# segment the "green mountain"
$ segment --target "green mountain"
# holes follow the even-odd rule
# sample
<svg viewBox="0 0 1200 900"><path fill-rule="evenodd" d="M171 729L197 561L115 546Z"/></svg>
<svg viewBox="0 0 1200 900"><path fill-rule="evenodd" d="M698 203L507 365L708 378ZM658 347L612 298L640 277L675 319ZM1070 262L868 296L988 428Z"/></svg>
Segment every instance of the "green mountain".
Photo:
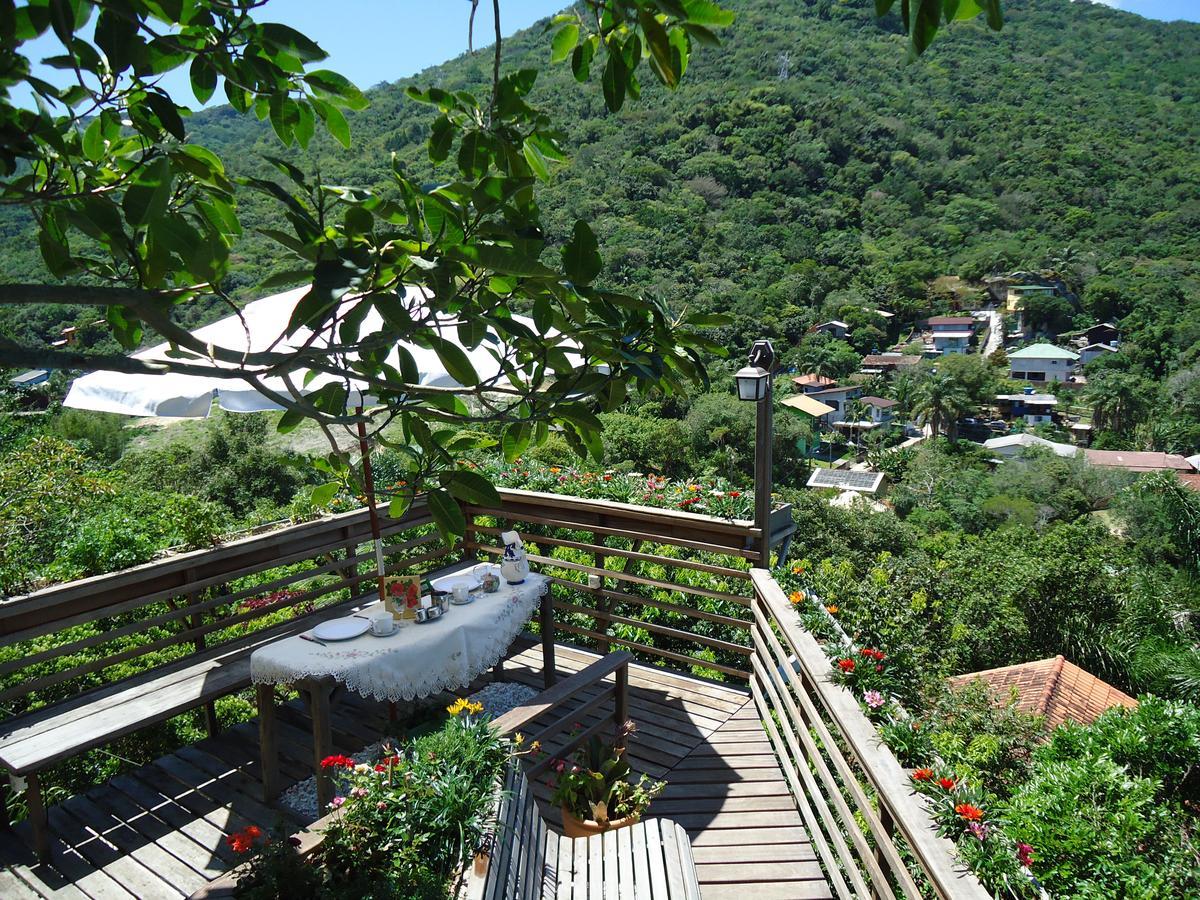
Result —
<svg viewBox="0 0 1200 900"><path fill-rule="evenodd" d="M1082 1L1006 0L1007 26L999 35L972 21L948 29L921 60L908 64L898 18L876 19L867 0L730 0L738 16L721 49L701 49L675 94L647 84L640 100L614 116L604 110L598 84L576 86L566 67L549 67L548 39L537 26L504 42L505 67L543 66L536 98L566 130L573 159L539 195L552 235L563 235L577 216L591 219L604 247L608 281L660 294L673 303L736 313L728 343L738 345L764 333L794 339L812 322L849 305L877 304L914 314L930 307L930 281L948 273L975 280L990 272L1051 265L1081 291L1081 318L1121 318L1158 336L1146 372L1159 377L1200 350L1200 204L1200 25L1156 22ZM423 148L430 113L403 96L408 83L470 89L486 83L492 61L489 52L459 57L407 81L376 87L369 108L351 119L355 148L345 152L327 139L289 157L334 182L386 186L393 151L419 177L438 178ZM263 124L223 108L196 115L196 137L219 151L236 174L270 174L256 158L281 149ZM27 221L11 212L0 220L0 278L44 278ZM248 228L231 274L232 285L246 298L281 262L277 246ZM50 339L63 311L37 309L0 312L0 329L27 339ZM275 210L248 193L241 202L244 225L267 226Z"/></svg>

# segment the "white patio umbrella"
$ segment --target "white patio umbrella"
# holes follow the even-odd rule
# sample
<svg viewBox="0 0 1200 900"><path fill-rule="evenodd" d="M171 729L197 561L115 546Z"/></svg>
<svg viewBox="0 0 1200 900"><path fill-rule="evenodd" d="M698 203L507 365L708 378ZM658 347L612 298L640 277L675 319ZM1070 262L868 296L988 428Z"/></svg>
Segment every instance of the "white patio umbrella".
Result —
<svg viewBox="0 0 1200 900"><path fill-rule="evenodd" d="M151 374L96 371L75 379L62 405L68 407L136 416L182 417L207 417L215 403L227 411L243 413L278 410L283 407L248 383L224 377L174 373ZM251 302L242 311L196 330L193 335L205 343L240 352L285 351L308 343L313 333L304 327L282 342L295 306L310 289L302 287ZM409 344L406 348L415 361L421 386L459 387L434 350ZM500 367L486 340L473 350L462 346L453 323L437 329L443 339L460 346L483 381L498 375ZM359 423L359 437L382 595L383 555L365 427ZM306 394L341 378L320 372L305 384L306 369L292 372L292 384ZM168 360L172 345L164 343L132 355L135 359L151 361ZM360 408L365 405L366 384L352 381L346 406ZM383 326L379 313L372 307L361 327L360 334L370 334ZM286 397L291 392L281 377L262 378L264 387ZM230 369L231 364L209 359L187 359L192 366ZM410 288L405 304L419 309L422 296ZM330 346L328 333L321 333L311 344L316 347ZM533 331L538 332L530 318L513 316ZM399 369L397 349L392 351L388 361Z"/></svg>

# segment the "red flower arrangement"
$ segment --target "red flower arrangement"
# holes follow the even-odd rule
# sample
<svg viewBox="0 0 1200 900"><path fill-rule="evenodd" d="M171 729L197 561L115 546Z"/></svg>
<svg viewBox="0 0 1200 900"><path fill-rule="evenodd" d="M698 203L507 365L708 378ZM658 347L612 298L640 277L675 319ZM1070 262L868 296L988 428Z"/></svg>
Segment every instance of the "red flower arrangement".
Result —
<svg viewBox="0 0 1200 900"><path fill-rule="evenodd" d="M882 662L887 656L880 650L872 648L863 648L859 651L862 656L877 662Z"/></svg>
<svg viewBox="0 0 1200 900"><path fill-rule="evenodd" d="M854 672L856 664L854 659L850 658L844 658L837 661L838 668L843 672L847 673Z"/></svg>
<svg viewBox="0 0 1200 900"><path fill-rule="evenodd" d="M262 830L253 824L243 830L226 836L225 841L234 852L239 854L246 853L253 849L255 841L262 837Z"/></svg>
<svg viewBox="0 0 1200 900"><path fill-rule="evenodd" d="M982 810L970 804L962 803L955 806L955 813L968 822L976 821L980 821L984 815Z"/></svg>
<svg viewBox="0 0 1200 900"><path fill-rule="evenodd" d="M911 776L912 780L919 782L926 782L931 780L934 774L932 769L928 768L919 768L914 771Z"/></svg>
<svg viewBox="0 0 1200 900"><path fill-rule="evenodd" d="M347 768L354 768L356 764L355 760L345 755L338 754L325 757L321 762L322 769Z"/></svg>

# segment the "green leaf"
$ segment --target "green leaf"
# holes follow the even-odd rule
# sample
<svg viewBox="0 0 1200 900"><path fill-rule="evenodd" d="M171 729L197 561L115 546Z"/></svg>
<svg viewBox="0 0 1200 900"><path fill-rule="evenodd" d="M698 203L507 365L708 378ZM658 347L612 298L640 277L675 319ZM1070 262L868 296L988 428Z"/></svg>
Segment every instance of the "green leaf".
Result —
<svg viewBox="0 0 1200 900"><path fill-rule="evenodd" d="M337 99L347 108L358 111L367 108L369 101L365 95L351 82L343 76L330 70L314 70L304 75L304 80L315 92L323 97Z"/></svg>
<svg viewBox="0 0 1200 900"><path fill-rule="evenodd" d="M654 70L662 82L670 88L677 87L679 80L678 64L674 56L670 39L665 29L652 12L639 5L638 12L639 21L650 52Z"/></svg>
<svg viewBox="0 0 1200 900"><path fill-rule="evenodd" d="M292 432L305 420L305 416L301 411L294 409L288 409L283 412L277 426L277 431L282 434L286 434Z"/></svg>
<svg viewBox="0 0 1200 900"><path fill-rule="evenodd" d="M427 497L430 512L439 531L447 544L453 545L455 537L464 535L466 531L466 521L460 506L446 490L439 488L428 490Z"/></svg>
<svg viewBox="0 0 1200 900"><path fill-rule="evenodd" d="M259 26L262 39L266 42L305 62L316 62L327 58L327 54L312 40L289 26L277 23L264 23Z"/></svg>
<svg viewBox="0 0 1200 900"><path fill-rule="evenodd" d="M402 494L393 497L389 503L388 512L388 516L393 519L401 519L407 511L411 504L411 496L407 494Z"/></svg>
<svg viewBox="0 0 1200 900"><path fill-rule="evenodd" d="M184 141L187 137L179 109L166 95L152 91L145 95L144 102L148 106L163 129L180 141Z"/></svg>
<svg viewBox="0 0 1200 900"><path fill-rule="evenodd" d="M561 252L564 270L571 281L578 286L588 285L598 276L603 266L596 237L586 222L581 219L576 221L571 238L563 248Z"/></svg>
<svg viewBox="0 0 1200 900"><path fill-rule="evenodd" d="M140 170L125 193L122 204L128 221L135 226L140 226L164 213L170 198L171 182L169 163L167 157L160 157L154 162Z"/></svg>
<svg viewBox="0 0 1200 900"><path fill-rule="evenodd" d="M505 429L502 436L501 447L505 460L510 463L516 461L529 445L531 436L531 426L525 422L510 423Z"/></svg>
<svg viewBox="0 0 1200 900"><path fill-rule="evenodd" d="M450 474L447 486L450 492L464 502L473 503L484 506L498 507L501 502L500 496L492 483L485 477L474 471L463 469L459 469Z"/></svg>
<svg viewBox="0 0 1200 900"><path fill-rule="evenodd" d="M48 211L43 218L38 236L40 250L47 267L56 278L63 278L78 269L71 255L67 237L57 216L52 211Z"/></svg>
<svg viewBox="0 0 1200 900"><path fill-rule="evenodd" d="M328 505L337 493L341 486L339 482L330 482L314 487L310 495L311 503L315 506L322 507Z"/></svg>
<svg viewBox="0 0 1200 900"><path fill-rule="evenodd" d="M431 334L427 336L440 360L452 378L461 385L468 387L473 386L479 383L479 377L466 353L459 346L436 335Z"/></svg>
<svg viewBox="0 0 1200 900"><path fill-rule="evenodd" d="M199 103L203 105L209 101L215 92L218 81L217 71L202 57L197 56L192 62L189 71L190 81L193 93Z"/></svg>
<svg viewBox="0 0 1200 900"><path fill-rule="evenodd" d="M576 47L572 55L572 71L576 80L581 83L588 81L590 74L590 66L595 54L598 44L597 36L591 36Z"/></svg>
<svg viewBox="0 0 1200 900"><path fill-rule="evenodd" d="M434 122L432 126L429 141L429 155L432 162L437 163L445 161L448 157L454 138L455 128L446 115L440 115Z"/></svg>
<svg viewBox="0 0 1200 900"><path fill-rule="evenodd" d="M612 113L620 110L624 102L628 75L622 54L610 45L602 78L602 85L606 106Z"/></svg>
<svg viewBox="0 0 1200 900"><path fill-rule="evenodd" d="M689 23L705 26L724 27L732 24L735 16L733 11L724 9L710 0L682 0L682 4L687 12Z"/></svg>
<svg viewBox="0 0 1200 900"><path fill-rule="evenodd" d="M578 24L568 24L559 29L553 38L552 45L551 59L552 63L559 63L565 60L574 50L578 42L580 30Z"/></svg>
<svg viewBox="0 0 1200 900"><path fill-rule="evenodd" d="M82 140L82 148L87 159L93 162L97 162L104 156L105 145L102 119L98 116L93 119L84 132Z"/></svg>
<svg viewBox="0 0 1200 900"><path fill-rule="evenodd" d="M527 137L522 144L523 154L535 176L543 181L549 181L550 173L547 160L538 147Z"/></svg>
<svg viewBox="0 0 1200 900"><path fill-rule="evenodd" d="M349 149L351 145L351 135L348 123L343 113L335 106L327 102L313 98L309 101L325 124L328 131L343 147Z"/></svg>

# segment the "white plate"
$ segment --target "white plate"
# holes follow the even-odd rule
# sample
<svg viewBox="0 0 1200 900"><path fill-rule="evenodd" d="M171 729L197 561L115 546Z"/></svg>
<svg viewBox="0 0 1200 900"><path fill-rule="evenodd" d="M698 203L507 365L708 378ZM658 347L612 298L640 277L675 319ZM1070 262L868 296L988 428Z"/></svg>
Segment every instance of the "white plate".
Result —
<svg viewBox="0 0 1200 900"><path fill-rule="evenodd" d="M333 641L348 640L360 636L370 629L370 620L352 616L321 623L314 628L312 633L314 637L322 640Z"/></svg>

